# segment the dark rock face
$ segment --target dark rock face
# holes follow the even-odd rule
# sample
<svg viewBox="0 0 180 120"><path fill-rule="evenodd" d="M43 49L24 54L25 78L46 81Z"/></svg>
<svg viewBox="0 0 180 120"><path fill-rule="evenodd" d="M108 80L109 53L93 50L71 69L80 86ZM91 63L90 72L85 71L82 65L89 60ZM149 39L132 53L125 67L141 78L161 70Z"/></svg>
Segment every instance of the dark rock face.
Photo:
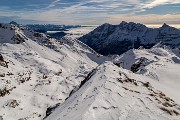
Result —
<svg viewBox="0 0 180 120"><path fill-rule="evenodd" d="M43 35L42 34L38 32L34 32L34 36L37 37L43 37Z"/></svg>
<svg viewBox="0 0 180 120"><path fill-rule="evenodd" d="M65 36L67 34L64 32L59 32L55 33L47 33L48 35L56 39L59 39Z"/></svg>
<svg viewBox="0 0 180 120"><path fill-rule="evenodd" d="M145 48L150 48L156 44L160 42L165 45L167 45L173 48L177 48L180 47L180 30L177 29L169 26L165 23L162 27L153 29L154 28L148 28L145 26L141 24L130 22L131 23L123 22L122 23L118 25L114 25L108 24L106 23L98 27L94 30L88 34L81 37L81 38L78 39L92 48L97 52L104 55L117 54L121 54L133 48L138 49L141 45Z"/></svg>
<svg viewBox="0 0 180 120"><path fill-rule="evenodd" d="M8 24L19 25L17 22L13 21L12 21Z"/></svg>
<svg viewBox="0 0 180 120"><path fill-rule="evenodd" d="M61 103L58 103L55 105L47 108L46 113L46 117L45 115L44 119L48 117L60 104Z"/></svg>
<svg viewBox="0 0 180 120"><path fill-rule="evenodd" d="M2 55L0 53L0 61L3 62L4 62L4 59Z"/></svg>
<svg viewBox="0 0 180 120"><path fill-rule="evenodd" d="M133 64L131 67L131 71L134 73L138 71L141 65L141 63L136 63L138 64Z"/></svg>
<svg viewBox="0 0 180 120"><path fill-rule="evenodd" d="M9 90L5 87L4 89L0 89L0 97L4 97L5 95L10 94L10 90Z"/></svg>
<svg viewBox="0 0 180 120"><path fill-rule="evenodd" d="M12 100L8 101L8 103L4 106L6 106L13 108L17 108L15 107L19 106L19 104L17 100Z"/></svg>
<svg viewBox="0 0 180 120"><path fill-rule="evenodd" d="M6 62L1 54L0 55L0 66L2 66L8 68L8 62ZM5 77L5 75L4 74L0 74L0 77Z"/></svg>
<svg viewBox="0 0 180 120"><path fill-rule="evenodd" d="M134 73L138 72L141 66L143 66L145 61L146 61L146 58L142 58L144 57L140 58L140 60L135 63L131 66L131 71Z"/></svg>
<svg viewBox="0 0 180 120"><path fill-rule="evenodd" d="M24 38L18 34L14 35L12 39L16 44L20 44L24 42L25 42L25 38Z"/></svg>

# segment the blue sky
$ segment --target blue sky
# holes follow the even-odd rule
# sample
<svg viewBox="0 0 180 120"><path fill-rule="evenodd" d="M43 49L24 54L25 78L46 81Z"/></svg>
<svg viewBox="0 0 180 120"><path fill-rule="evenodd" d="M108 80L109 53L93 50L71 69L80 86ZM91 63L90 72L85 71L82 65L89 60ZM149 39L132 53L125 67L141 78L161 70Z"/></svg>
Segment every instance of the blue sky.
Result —
<svg viewBox="0 0 180 120"><path fill-rule="evenodd" d="M86 25L97 25L102 24L106 22L114 24L118 24L122 21L133 22L138 22L146 24L161 24L165 23L172 24L180 24L180 0L0 0L0 22L8 22L13 20L23 24L33 23L62 24L69 24L73 25L77 24Z"/></svg>

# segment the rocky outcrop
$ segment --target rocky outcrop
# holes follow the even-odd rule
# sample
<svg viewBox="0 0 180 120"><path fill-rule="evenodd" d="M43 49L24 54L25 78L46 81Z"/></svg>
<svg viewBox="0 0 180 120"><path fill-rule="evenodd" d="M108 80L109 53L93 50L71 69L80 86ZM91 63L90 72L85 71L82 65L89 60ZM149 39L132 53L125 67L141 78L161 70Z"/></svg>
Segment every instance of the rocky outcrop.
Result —
<svg viewBox="0 0 180 120"><path fill-rule="evenodd" d="M145 65L144 64L144 62L148 59L141 57L138 61L131 66L131 71L134 73L138 71L139 71L140 67Z"/></svg>
<svg viewBox="0 0 180 120"><path fill-rule="evenodd" d="M4 59L2 55L0 53L0 61L3 62L4 62Z"/></svg>
<svg viewBox="0 0 180 120"><path fill-rule="evenodd" d="M1 54L0 55L0 66L7 67L8 69L8 62L6 62ZM4 76L3 77L6 75L0 74L0 77Z"/></svg>
<svg viewBox="0 0 180 120"><path fill-rule="evenodd" d="M21 36L18 34L17 34L13 36L12 40L17 44L19 44L25 42L25 39Z"/></svg>

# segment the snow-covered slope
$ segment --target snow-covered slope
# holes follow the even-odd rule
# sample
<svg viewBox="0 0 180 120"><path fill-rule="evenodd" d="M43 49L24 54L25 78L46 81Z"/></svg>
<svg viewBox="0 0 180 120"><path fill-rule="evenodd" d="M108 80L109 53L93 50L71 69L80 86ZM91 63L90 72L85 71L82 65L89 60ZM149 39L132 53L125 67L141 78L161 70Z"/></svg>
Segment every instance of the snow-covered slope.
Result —
<svg viewBox="0 0 180 120"><path fill-rule="evenodd" d="M113 62L107 62L99 66L92 71L81 84L80 88L74 90L71 95L64 103L54 110L50 116L45 119L47 120L135 120L180 120L180 97L179 93L180 87L180 76L178 70L180 70L180 59L178 56L180 53L179 49L173 50L160 44L159 44L150 49L131 50L121 55L116 57Z"/></svg>
<svg viewBox="0 0 180 120"><path fill-rule="evenodd" d="M74 41L57 41L43 34L27 30L19 26L12 25L8 24L0 24L0 90L0 119L7 120L31 120L33 119L38 120L42 120L46 116L46 112L47 108L63 103L69 96L70 92L77 86L78 86L88 73L99 64L110 58L105 57L95 54L91 53L88 49Z"/></svg>
<svg viewBox="0 0 180 120"><path fill-rule="evenodd" d="M180 48L180 30L169 26L170 25L164 24L162 27L158 28L149 28L144 25L137 23L137 24L132 22L128 23L123 21L123 22L118 25L113 25L106 23L100 26L88 34L81 37L80 40L81 41L88 45L101 54L107 55L112 54L121 54L133 48L138 48L141 46L145 46L143 47L149 48L153 46L159 42L161 42L166 45L170 46L173 48Z"/></svg>
<svg viewBox="0 0 180 120"><path fill-rule="evenodd" d="M154 83L153 85L158 87L159 89L164 91L169 96L175 100L180 104L180 96L179 92L180 88L179 86L180 82L180 75L178 71L180 70L180 58L178 57L180 53L180 50L177 49L175 50L170 49L169 47L158 44L159 45L157 45L150 49L149 49L129 50L129 51L125 53L120 56L115 58L114 63L115 63L125 69L130 70L137 74L139 74L148 78L154 79L151 81ZM157 82L161 84L161 86L158 86L154 81L159 81Z"/></svg>
<svg viewBox="0 0 180 120"><path fill-rule="evenodd" d="M166 95L166 92L159 90L159 86L160 87L164 86L159 82L141 75L135 74L128 70L119 67L115 65L111 62L107 62L101 65L92 71L87 77L84 82L84 85L80 87L77 91L60 106L54 110L50 116L45 119L48 120L136 120L180 120L180 106L174 101ZM154 81L157 85L154 87L151 81ZM177 82L173 84L178 84ZM174 92L175 90L170 91Z"/></svg>
<svg viewBox="0 0 180 120"><path fill-rule="evenodd" d="M22 27L8 24L2 24L0 30L0 114L0 120L78 120L156 120L180 120L180 96L178 93L180 89L180 76L177 71L180 70L180 49L173 49L159 44L150 49L142 49L144 48L130 50L120 56L118 56L111 62L109 58L100 55L91 48L79 41L70 37L62 39L59 41L43 34L27 30ZM105 36L106 32L102 35Z"/></svg>

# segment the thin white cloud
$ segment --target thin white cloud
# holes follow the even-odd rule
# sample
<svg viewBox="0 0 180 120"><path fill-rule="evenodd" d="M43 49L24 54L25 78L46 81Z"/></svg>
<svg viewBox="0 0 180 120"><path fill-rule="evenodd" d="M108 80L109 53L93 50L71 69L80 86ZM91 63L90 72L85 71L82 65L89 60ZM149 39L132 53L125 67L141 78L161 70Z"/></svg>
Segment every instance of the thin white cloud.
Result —
<svg viewBox="0 0 180 120"><path fill-rule="evenodd" d="M175 4L180 3L180 0L153 0L153 1L149 3L144 5L142 8L152 8L160 5L169 4Z"/></svg>
<svg viewBox="0 0 180 120"><path fill-rule="evenodd" d="M107 21L111 23L113 23L118 24L120 20L121 21L134 22L148 24L161 24L165 23L172 24L180 24L180 14L169 14L161 15L153 14L150 14L146 15L136 15L132 16L128 15L111 15L108 19Z"/></svg>
<svg viewBox="0 0 180 120"><path fill-rule="evenodd" d="M57 3L61 1L62 0L55 0L46 8L51 8L55 6Z"/></svg>

